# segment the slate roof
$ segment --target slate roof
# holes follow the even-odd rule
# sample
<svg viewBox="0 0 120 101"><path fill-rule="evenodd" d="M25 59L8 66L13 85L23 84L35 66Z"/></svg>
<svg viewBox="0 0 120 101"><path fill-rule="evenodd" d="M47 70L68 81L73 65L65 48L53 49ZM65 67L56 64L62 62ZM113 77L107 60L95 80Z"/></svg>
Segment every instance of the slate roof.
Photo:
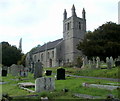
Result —
<svg viewBox="0 0 120 101"><path fill-rule="evenodd" d="M47 42L49 43L43 45L34 52L32 53L35 54L36 53L45 51L46 49L49 50L54 48L64 39L62 38L51 42Z"/></svg>

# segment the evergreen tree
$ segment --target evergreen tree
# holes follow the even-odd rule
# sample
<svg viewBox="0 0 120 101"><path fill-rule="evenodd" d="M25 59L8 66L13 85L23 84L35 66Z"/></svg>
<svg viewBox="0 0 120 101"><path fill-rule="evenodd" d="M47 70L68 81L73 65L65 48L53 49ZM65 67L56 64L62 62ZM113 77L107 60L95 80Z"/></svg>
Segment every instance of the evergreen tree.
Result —
<svg viewBox="0 0 120 101"><path fill-rule="evenodd" d="M8 42L4 42L0 43L2 44L2 64L6 66L11 66L13 64L17 64L17 63L21 58L23 54L22 55L21 50L17 49L15 46L11 46Z"/></svg>
<svg viewBox="0 0 120 101"><path fill-rule="evenodd" d="M83 54L84 54L89 57L93 57L94 55L94 57L98 56L102 58L102 59L106 59L104 58L107 57L113 56L115 58L119 56L120 56L120 25L117 24L112 22L108 22L104 24L103 25L96 29L92 32L89 31L86 35L83 41L79 43L77 48L83 52Z"/></svg>

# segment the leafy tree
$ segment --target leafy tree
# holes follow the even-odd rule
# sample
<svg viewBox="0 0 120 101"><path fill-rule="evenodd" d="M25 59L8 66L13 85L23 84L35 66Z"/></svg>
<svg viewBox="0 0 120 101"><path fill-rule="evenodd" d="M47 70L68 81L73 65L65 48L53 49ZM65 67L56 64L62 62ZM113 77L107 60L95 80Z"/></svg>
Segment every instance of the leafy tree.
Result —
<svg viewBox="0 0 120 101"><path fill-rule="evenodd" d="M25 66L25 61L26 55L22 55L21 60L20 59L17 63L18 65L22 65Z"/></svg>
<svg viewBox="0 0 120 101"><path fill-rule="evenodd" d="M17 61L20 60L23 54L22 55L21 50L17 49L15 46L11 46L8 42L4 42L0 43L2 44L2 64L6 66L11 66L13 64L17 64Z"/></svg>
<svg viewBox="0 0 120 101"><path fill-rule="evenodd" d="M103 59L105 59L105 57L108 57L113 56L115 58L119 56L120 54L120 25L115 24L117 23L110 22L108 22L104 24L103 25L96 29L92 32L91 31L87 32L87 33L83 41L78 44L77 48L83 52L83 54L84 54L89 57L89 58L94 56L94 57L98 56Z"/></svg>

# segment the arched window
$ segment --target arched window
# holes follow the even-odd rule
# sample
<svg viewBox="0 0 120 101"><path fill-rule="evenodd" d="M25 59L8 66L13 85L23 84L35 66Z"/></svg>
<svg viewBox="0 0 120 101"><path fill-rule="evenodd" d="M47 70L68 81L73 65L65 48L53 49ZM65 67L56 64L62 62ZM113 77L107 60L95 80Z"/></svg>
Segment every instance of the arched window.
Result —
<svg viewBox="0 0 120 101"><path fill-rule="evenodd" d="M37 61L36 58L36 54L34 57L34 61L36 62Z"/></svg>
<svg viewBox="0 0 120 101"><path fill-rule="evenodd" d="M81 23L79 21L78 28L81 29Z"/></svg>
<svg viewBox="0 0 120 101"><path fill-rule="evenodd" d="M71 21L69 24L69 29L71 29Z"/></svg>
<svg viewBox="0 0 120 101"><path fill-rule="evenodd" d="M67 29L67 25L65 23L65 32Z"/></svg>
<svg viewBox="0 0 120 101"><path fill-rule="evenodd" d="M48 51L48 56L47 56L49 60L50 56L50 53Z"/></svg>
<svg viewBox="0 0 120 101"><path fill-rule="evenodd" d="M69 30L69 23L67 23L67 30Z"/></svg>
<svg viewBox="0 0 120 101"><path fill-rule="evenodd" d="M41 55L41 61L43 61L43 52Z"/></svg>
<svg viewBox="0 0 120 101"><path fill-rule="evenodd" d="M52 51L52 56L54 59L54 51Z"/></svg>

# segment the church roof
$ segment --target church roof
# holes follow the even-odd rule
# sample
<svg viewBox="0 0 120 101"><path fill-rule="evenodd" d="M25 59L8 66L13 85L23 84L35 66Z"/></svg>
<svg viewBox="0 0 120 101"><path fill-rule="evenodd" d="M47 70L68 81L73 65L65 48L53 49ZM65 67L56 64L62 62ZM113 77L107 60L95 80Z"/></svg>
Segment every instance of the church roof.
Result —
<svg viewBox="0 0 120 101"><path fill-rule="evenodd" d="M39 48L34 52L32 53L34 54L39 52L43 52L43 51L52 49L56 47L63 39L63 38L50 42L46 43Z"/></svg>

